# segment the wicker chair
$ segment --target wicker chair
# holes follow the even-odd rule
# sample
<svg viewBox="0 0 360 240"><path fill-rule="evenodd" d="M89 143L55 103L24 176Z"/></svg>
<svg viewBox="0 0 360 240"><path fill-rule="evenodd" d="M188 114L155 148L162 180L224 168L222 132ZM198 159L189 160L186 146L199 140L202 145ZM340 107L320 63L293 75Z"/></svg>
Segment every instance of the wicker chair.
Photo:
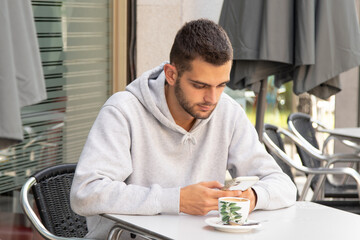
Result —
<svg viewBox="0 0 360 240"><path fill-rule="evenodd" d="M22 187L20 200L24 212L38 232L46 239L56 240L75 239L83 239L87 232L86 218L78 215L71 210L70 203L70 190L76 166L76 164L63 164L44 169L30 177ZM30 190L32 191L34 196L36 205L38 209L41 220L40 221L30 205L28 197Z"/></svg>
<svg viewBox="0 0 360 240"><path fill-rule="evenodd" d="M329 155L324 153L324 145L321 152L316 136L316 126L323 128L325 127L319 122L312 119L309 115L302 113L291 113L288 118L288 127L300 141L300 142L296 144L297 151L304 166L318 168L316 167L324 166L328 167L335 162L348 162L346 163L360 162L360 158L355 154L337 154ZM314 191L320 185L325 184L322 193L323 197L328 198L357 198L357 184L345 183L345 181L340 185L333 184L324 176L315 176L312 181L310 186ZM321 196L316 191L315 197ZM330 138L329 138L324 143L326 146Z"/></svg>
<svg viewBox="0 0 360 240"><path fill-rule="evenodd" d="M335 168L313 167L307 167L297 163L290 157L285 153L283 141L281 137L282 135L288 138L296 144L300 143L299 139L291 133L285 130L269 124L265 124L264 129L263 140L266 147L269 152L274 156L277 162L281 161L289 166L289 168L293 167L298 171L302 172L308 175L308 177L301 194L299 200L304 200L306 196L310 186L311 181L314 176L327 175L325 174L347 175L354 179L357 184L357 191L358 197L360 194L360 174L353 169L348 167L344 168ZM313 201L315 202L332 207L347 211L358 214L360 214L360 204L359 200L351 201L347 200L341 201L328 201L324 200L318 201ZM294 181L293 176L291 173L290 177ZM288 170L283 172L289 172Z"/></svg>

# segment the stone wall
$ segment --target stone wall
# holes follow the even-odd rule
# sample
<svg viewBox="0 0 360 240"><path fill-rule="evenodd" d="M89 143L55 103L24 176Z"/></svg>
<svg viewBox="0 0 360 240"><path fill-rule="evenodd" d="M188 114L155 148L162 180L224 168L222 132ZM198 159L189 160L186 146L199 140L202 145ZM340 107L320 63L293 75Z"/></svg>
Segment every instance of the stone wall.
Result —
<svg viewBox="0 0 360 240"><path fill-rule="evenodd" d="M156 66L165 61L169 60L169 53L176 33L185 22L200 18L207 18L217 22L219 18L223 0L154 0L137 0L137 7L137 66L136 71L138 76L144 72Z"/></svg>

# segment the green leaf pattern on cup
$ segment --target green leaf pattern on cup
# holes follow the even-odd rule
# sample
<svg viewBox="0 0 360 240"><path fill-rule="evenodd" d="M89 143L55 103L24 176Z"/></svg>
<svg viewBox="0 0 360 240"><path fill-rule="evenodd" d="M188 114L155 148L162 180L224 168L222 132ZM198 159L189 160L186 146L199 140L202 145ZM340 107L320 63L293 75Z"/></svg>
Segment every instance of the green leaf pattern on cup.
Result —
<svg viewBox="0 0 360 240"><path fill-rule="evenodd" d="M220 201L221 206L220 209L221 214L222 218L222 222L225 224L230 224L230 222L239 223L242 217L241 214L240 214L236 212L242 208L235 205L237 204L235 203Z"/></svg>

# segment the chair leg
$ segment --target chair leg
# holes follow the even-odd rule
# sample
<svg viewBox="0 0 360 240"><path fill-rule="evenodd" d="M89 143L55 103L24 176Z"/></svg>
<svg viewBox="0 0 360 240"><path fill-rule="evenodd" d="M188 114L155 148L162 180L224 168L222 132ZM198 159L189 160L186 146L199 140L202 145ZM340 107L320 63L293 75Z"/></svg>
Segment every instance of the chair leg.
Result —
<svg viewBox="0 0 360 240"><path fill-rule="evenodd" d="M314 176L313 174L309 174L302 190L302 192L300 196L299 201L304 201L306 197L308 190L310 187L311 182Z"/></svg>
<svg viewBox="0 0 360 240"><path fill-rule="evenodd" d="M120 226L114 225L116 226L113 226L109 233L108 237L106 238L109 240L116 240L120 239L121 235L122 234L124 230L119 227Z"/></svg>
<svg viewBox="0 0 360 240"><path fill-rule="evenodd" d="M342 185L346 184L350 177L349 175L345 175L342 180L341 183ZM356 169L357 163L358 162L353 162L355 163L350 163L348 167Z"/></svg>
<svg viewBox="0 0 360 240"><path fill-rule="evenodd" d="M312 200L313 201L322 199L321 194L322 187L325 183L325 181L326 175L321 175L319 178L315 188Z"/></svg>

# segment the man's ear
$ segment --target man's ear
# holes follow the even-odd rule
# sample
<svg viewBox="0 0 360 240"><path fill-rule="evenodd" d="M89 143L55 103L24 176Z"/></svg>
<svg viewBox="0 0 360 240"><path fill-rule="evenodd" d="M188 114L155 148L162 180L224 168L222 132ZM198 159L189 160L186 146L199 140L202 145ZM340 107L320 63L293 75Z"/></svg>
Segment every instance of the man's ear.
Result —
<svg viewBox="0 0 360 240"><path fill-rule="evenodd" d="M178 74L177 70L175 66L170 64L165 64L164 67L165 76L167 81L169 85L173 86L175 84Z"/></svg>

